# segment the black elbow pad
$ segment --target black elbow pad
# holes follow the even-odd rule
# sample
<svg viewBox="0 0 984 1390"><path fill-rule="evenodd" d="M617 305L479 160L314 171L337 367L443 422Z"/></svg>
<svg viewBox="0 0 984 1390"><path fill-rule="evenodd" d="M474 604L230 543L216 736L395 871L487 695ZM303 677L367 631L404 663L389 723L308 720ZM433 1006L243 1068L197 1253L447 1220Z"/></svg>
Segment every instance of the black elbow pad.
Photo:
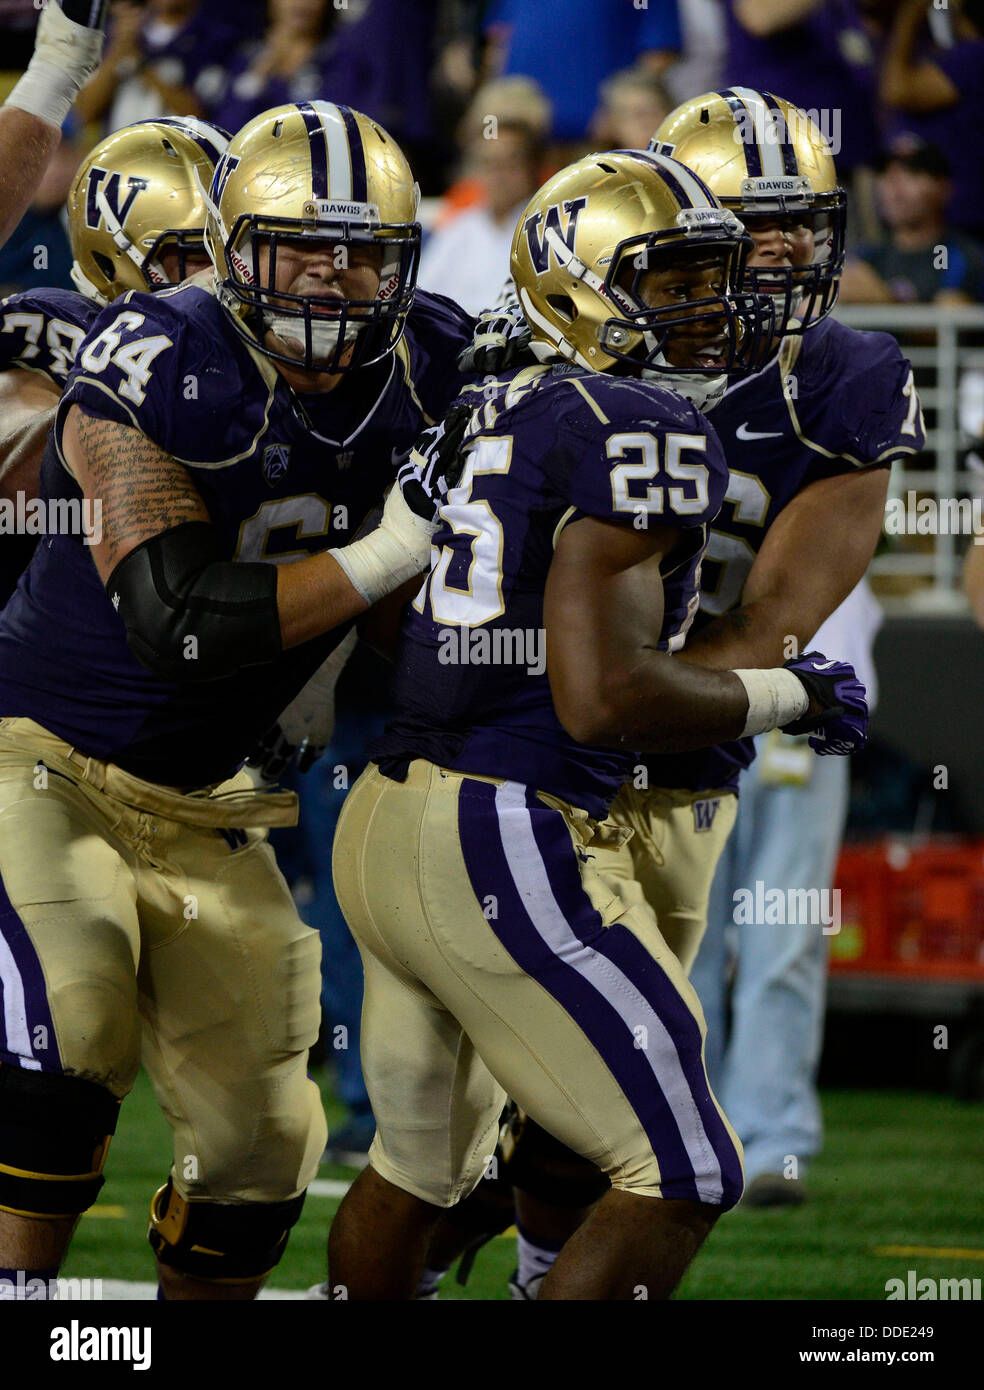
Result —
<svg viewBox="0 0 984 1390"><path fill-rule="evenodd" d="M113 571L105 588L126 627L129 645L136 658L160 678L172 681L210 680L225 677L241 667L274 662L282 652L277 597L276 565L263 562L234 562L220 557L215 528L207 522L186 522L156 535L133 550Z"/></svg>

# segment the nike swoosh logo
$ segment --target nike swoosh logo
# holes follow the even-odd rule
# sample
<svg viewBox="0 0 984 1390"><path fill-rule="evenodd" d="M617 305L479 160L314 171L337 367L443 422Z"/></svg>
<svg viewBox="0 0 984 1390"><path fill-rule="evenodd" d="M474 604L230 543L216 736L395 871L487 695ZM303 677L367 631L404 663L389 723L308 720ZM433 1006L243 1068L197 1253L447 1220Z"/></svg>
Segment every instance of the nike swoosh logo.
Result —
<svg viewBox="0 0 984 1390"><path fill-rule="evenodd" d="M834 665L837 664L835 660L830 660L823 662L814 662L814 670L824 670L828 669Z"/></svg>
<svg viewBox="0 0 984 1390"><path fill-rule="evenodd" d="M754 432L749 430L747 422L743 422L738 428L736 432L736 439L743 441L752 441L773 438L779 438L783 437L782 432Z"/></svg>

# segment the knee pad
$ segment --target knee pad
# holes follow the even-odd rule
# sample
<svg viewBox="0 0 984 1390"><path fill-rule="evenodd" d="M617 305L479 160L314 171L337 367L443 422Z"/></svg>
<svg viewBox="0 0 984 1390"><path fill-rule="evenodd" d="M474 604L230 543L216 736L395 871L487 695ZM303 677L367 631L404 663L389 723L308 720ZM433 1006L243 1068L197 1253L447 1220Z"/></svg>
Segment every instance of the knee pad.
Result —
<svg viewBox="0 0 984 1390"><path fill-rule="evenodd" d="M0 1210L39 1219L78 1215L91 1207L104 1183L102 1171L119 1116L120 1101L103 1086L76 1077L0 1064Z"/></svg>
<svg viewBox="0 0 984 1390"><path fill-rule="evenodd" d="M577 1208L591 1205L600 1199L610 1187L609 1178L592 1163L558 1141L521 1110L515 1109L511 1115L502 1140L503 1166L500 1170L513 1187L554 1206L568 1208Z"/></svg>
<svg viewBox="0 0 984 1390"><path fill-rule="evenodd" d="M283 1202L234 1204L184 1200L170 1180L156 1192L151 1204L148 1239L159 1262L195 1278L234 1283L251 1281L269 1273L281 1259L290 1231L301 1215L305 1194Z"/></svg>

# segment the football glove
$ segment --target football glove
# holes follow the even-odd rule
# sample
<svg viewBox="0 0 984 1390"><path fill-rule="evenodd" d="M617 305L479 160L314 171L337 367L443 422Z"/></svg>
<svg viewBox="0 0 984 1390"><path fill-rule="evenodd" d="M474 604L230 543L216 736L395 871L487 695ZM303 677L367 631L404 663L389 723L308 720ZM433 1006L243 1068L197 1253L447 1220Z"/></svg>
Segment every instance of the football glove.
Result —
<svg viewBox="0 0 984 1390"><path fill-rule="evenodd" d="M418 437L408 458L398 471L397 478L406 505L425 522L434 520L450 489L456 485L463 471L465 455L463 446L473 413L472 406L460 405L452 408L443 420L427 429Z"/></svg>
<svg viewBox="0 0 984 1390"><path fill-rule="evenodd" d="M520 363L534 360L529 350L531 335L529 326L518 303L514 301L485 311L478 317L471 342L458 356L458 368L464 374L495 375Z"/></svg>
<svg viewBox="0 0 984 1390"><path fill-rule="evenodd" d="M853 667L848 663L827 659L822 653L812 652L785 663L785 669L792 671L803 684L812 700L824 706L819 714L804 716L782 727L782 732L789 734L814 733L807 742L818 755L843 755L859 751L867 743L869 716L864 685L858 680Z"/></svg>
<svg viewBox="0 0 984 1390"><path fill-rule="evenodd" d="M333 734L335 719L335 686L358 638L353 629L333 650L294 699L281 713L277 722L261 739L247 760L249 767L258 770L263 783L276 783L292 765L303 774L324 754Z"/></svg>

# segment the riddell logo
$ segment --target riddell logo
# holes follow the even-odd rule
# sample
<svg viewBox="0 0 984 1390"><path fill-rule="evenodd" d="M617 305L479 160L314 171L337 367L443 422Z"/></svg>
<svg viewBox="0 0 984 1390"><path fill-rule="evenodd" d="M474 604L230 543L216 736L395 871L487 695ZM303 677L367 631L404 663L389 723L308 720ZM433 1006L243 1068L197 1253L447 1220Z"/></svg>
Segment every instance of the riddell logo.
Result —
<svg viewBox="0 0 984 1390"><path fill-rule="evenodd" d="M229 253L229 258L233 266L239 273L244 281L249 284L254 284L254 279L252 269L242 256L233 248Z"/></svg>
<svg viewBox="0 0 984 1390"><path fill-rule="evenodd" d="M385 284L381 286L377 294L377 300L384 303L391 299L398 289L400 284L400 275L394 274Z"/></svg>

